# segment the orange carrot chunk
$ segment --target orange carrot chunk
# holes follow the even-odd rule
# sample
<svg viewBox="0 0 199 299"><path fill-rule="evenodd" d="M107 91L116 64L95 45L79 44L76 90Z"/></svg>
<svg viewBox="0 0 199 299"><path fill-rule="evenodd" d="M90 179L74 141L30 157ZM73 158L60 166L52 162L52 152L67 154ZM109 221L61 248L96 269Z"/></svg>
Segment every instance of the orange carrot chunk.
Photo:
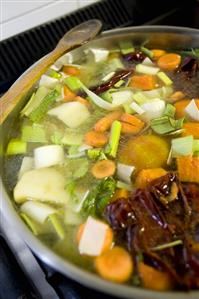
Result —
<svg viewBox="0 0 199 299"><path fill-rule="evenodd" d="M74 66L71 66L67 65L69 66L64 66L63 68L63 72L68 75L76 76L79 75L80 71L80 69Z"/></svg>
<svg viewBox="0 0 199 299"><path fill-rule="evenodd" d="M141 261L138 267L140 276L140 279L141 277L143 287L159 291L163 291L167 290L172 289L172 281L170 276L167 272L163 272L158 270L153 267L147 265L142 262Z"/></svg>
<svg viewBox="0 0 199 299"><path fill-rule="evenodd" d="M145 123L141 120L139 118L127 113L123 113L120 118L121 121L128 123L141 129L144 127Z"/></svg>
<svg viewBox="0 0 199 299"><path fill-rule="evenodd" d="M100 160L95 163L91 170L92 173L95 178L100 179L111 176L115 173L116 167L114 162L110 160Z"/></svg>
<svg viewBox="0 0 199 299"><path fill-rule="evenodd" d="M122 127L121 129L121 133L124 134L130 134L135 135L139 133L141 129L139 128L141 127L134 126L128 123L122 122L121 123Z"/></svg>
<svg viewBox="0 0 199 299"><path fill-rule="evenodd" d="M153 59L156 60L160 57L166 54L166 51L161 49L153 49L151 50L153 54Z"/></svg>
<svg viewBox="0 0 199 299"><path fill-rule="evenodd" d="M91 131L87 133L86 134L84 138L86 144L94 147L103 147L108 141L108 136L106 134L99 132Z"/></svg>
<svg viewBox="0 0 199 299"><path fill-rule="evenodd" d="M129 84L129 86L136 89L147 90L151 90L157 87L157 80L155 76L151 75L133 75Z"/></svg>
<svg viewBox="0 0 199 299"><path fill-rule="evenodd" d="M137 188L143 188L147 187L150 183L152 181L155 179L160 177L166 175L167 172L162 168L155 168L151 169L144 169L139 172L136 178L136 182L135 183Z"/></svg>
<svg viewBox="0 0 199 299"><path fill-rule="evenodd" d="M121 111L116 111L109 113L105 116L99 120L97 122L94 127L95 131L100 132L104 132L110 129L111 126L113 122L114 121L119 119L122 113Z"/></svg>
<svg viewBox="0 0 199 299"><path fill-rule="evenodd" d="M175 53L170 53L166 54L160 57L157 62L158 65L161 69L171 71L175 70L180 65L181 61L181 56Z"/></svg>
<svg viewBox="0 0 199 299"><path fill-rule="evenodd" d="M90 104L88 100L83 98L79 96L77 96L76 95L75 100L83 104L88 107L90 107Z"/></svg>
<svg viewBox="0 0 199 299"><path fill-rule="evenodd" d="M66 85L64 85L63 90L64 96L64 100L68 102L69 101L75 100L76 94L69 89Z"/></svg>
<svg viewBox="0 0 199 299"><path fill-rule="evenodd" d="M184 131L182 132L182 136L186 136L193 135L194 138L199 138L199 123L197 122L188 122L184 124L183 127Z"/></svg>
<svg viewBox="0 0 199 299"><path fill-rule="evenodd" d="M185 182L192 182L199 183L199 157L185 156L180 156L182 157L177 157L177 167L180 181Z"/></svg>
<svg viewBox="0 0 199 299"><path fill-rule="evenodd" d="M185 99L180 101L179 101L174 104L174 105L176 109L176 115L175 113L176 118L181 118L185 116L185 110L186 106L190 103L191 100L189 99ZM199 108L199 99L195 99L195 102L198 108Z"/></svg>
<svg viewBox="0 0 199 299"><path fill-rule="evenodd" d="M126 250L121 247L117 246L116 246L111 249L105 252L101 255L97 257L95 261L95 265L96 269L100 276L107 280L113 281L115 282L122 283L128 280L130 277L133 270L133 263L130 255Z"/></svg>

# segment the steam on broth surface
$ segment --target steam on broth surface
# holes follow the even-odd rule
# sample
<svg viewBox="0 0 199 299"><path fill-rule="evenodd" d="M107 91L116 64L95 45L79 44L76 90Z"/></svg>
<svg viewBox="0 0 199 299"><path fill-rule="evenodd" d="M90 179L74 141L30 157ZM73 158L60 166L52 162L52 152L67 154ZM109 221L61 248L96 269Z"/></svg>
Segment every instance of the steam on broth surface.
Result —
<svg viewBox="0 0 199 299"><path fill-rule="evenodd" d="M198 234L199 220L199 92L198 49L187 51L179 51L163 49L148 49L144 47L134 47L131 41L123 41L114 49L90 49L83 53L81 59L67 63L67 55L53 66L43 75L25 107L22 110L12 131L5 156L4 171L4 179L9 190L13 195L13 201L20 216L34 234L44 243L61 256L83 268L96 273L106 280L158 290L199 288L199 238Z"/></svg>

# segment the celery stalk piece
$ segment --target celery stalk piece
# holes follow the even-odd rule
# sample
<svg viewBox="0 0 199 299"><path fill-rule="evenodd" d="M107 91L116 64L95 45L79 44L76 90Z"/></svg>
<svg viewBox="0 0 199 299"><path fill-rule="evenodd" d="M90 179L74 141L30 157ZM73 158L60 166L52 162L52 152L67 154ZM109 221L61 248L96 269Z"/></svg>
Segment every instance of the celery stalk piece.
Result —
<svg viewBox="0 0 199 299"><path fill-rule="evenodd" d="M40 103L38 107L37 107L30 113L29 118L34 122L39 122L45 115L50 107L55 101L59 94L56 90L51 91L49 94L45 96L41 103Z"/></svg>
<svg viewBox="0 0 199 299"><path fill-rule="evenodd" d="M11 139L8 144L6 154L9 155L23 154L26 153L27 149L27 143L19 139Z"/></svg>
<svg viewBox="0 0 199 299"><path fill-rule="evenodd" d="M158 72L157 75L160 80L167 86L169 86L173 84L173 81L168 77L166 73L162 72Z"/></svg>
<svg viewBox="0 0 199 299"><path fill-rule="evenodd" d="M153 58L153 52L147 48L143 46L140 47L142 48L140 48L142 52L148 56L148 57Z"/></svg>
<svg viewBox="0 0 199 299"><path fill-rule="evenodd" d="M116 120L112 123L110 136L108 146L107 144L107 148L105 152L110 155L110 156L114 158L116 157L119 144L120 137L121 131L121 127L122 127L120 122Z"/></svg>
<svg viewBox="0 0 199 299"><path fill-rule="evenodd" d="M121 51L122 54L125 55L131 53L135 51L135 47L134 49L133 45L131 41L120 41L119 44Z"/></svg>
<svg viewBox="0 0 199 299"><path fill-rule="evenodd" d="M77 77L73 76L68 76L70 77L66 77L64 80L65 85L66 84L68 88L74 92L76 92L81 89L82 89L83 84L81 82Z"/></svg>
<svg viewBox="0 0 199 299"><path fill-rule="evenodd" d="M182 156L192 155L193 151L193 137L192 135L188 135L190 136L183 137L172 139L171 143L172 145L172 155L173 157Z"/></svg>
<svg viewBox="0 0 199 299"><path fill-rule="evenodd" d="M58 214L52 214L48 216L48 220L50 221L54 228L60 239L64 239L65 235L65 231L57 215Z"/></svg>
<svg viewBox="0 0 199 299"><path fill-rule="evenodd" d="M101 149L97 149L93 148L95 149L88 149L87 154L88 158L92 160L94 160L98 159L101 153Z"/></svg>
<svg viewBox="0 0 199 299"><path fill-rule="evenodd" d="M35 124L32 125L34 126L23 126L22 129L22 135L21 137L22 141L27 142L33 142L46 143L47 141L45 134L45 130L42 127Z"/></svg>
<svg viewBox="0 0 199 299"><path fill-rule="evenodd" d="M133 110L131 106L132 105L127 104L123 104L124 111L129 114L134 114L135 112L134 108Z"/></svg>
<svg viewBox="0 0 199 299"><path fill-rule="evenodd" d="M37 226L31 218L29 217L24 213L20 213L20 216L28 226L30 228L33 233L33 234L37 236L38 235L38 231Z"/></svg>
<svg viewBox="0 0 199 299"><path fill-rule="evenodd" d="M125 182L117 181L116 186L117 188L121 189L125 189L129 191L133 191L133 186L132 186L129 184L123 183Z"/></svg>

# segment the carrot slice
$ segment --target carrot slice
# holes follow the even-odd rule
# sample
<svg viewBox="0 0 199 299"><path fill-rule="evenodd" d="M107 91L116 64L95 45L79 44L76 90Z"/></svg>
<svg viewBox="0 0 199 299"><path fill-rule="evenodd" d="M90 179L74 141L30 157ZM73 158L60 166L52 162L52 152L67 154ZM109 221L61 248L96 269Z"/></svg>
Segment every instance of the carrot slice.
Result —
<svg viewBox="0 0 199 299"><path fill-rule="evenodd" d="M157 87L157 80L155 76L151 75L135 75L131 77L131 80L129 84L130 87L143 90L151 90Z"/></svg>
<svg viewBox="0 0 199 299"><path fill-rule="evenodd" d="M94 147L103 147L108 141L108 136L106 134L99 132L91 131L87 133L86 134L84 138L86 144Z"/></svg>
<svg viewBox="0 0 199 299"><path fill-rule="evenodd" d="M111 228L109 226L106 231L106 233L104 243L102 248L102 252L100 253L103 253L111 248L113 241L113 232ZM77 232L76 239L77 243L79 244L85 227L85 223L82 223L79 227Z"/></svg>
<svg viewBox="0 0 199 299"><path fill-rule="evenodd" d="M128 123L122 122L121 123L122 127L121 129L121 133L126 134L130 134L135 135L139 133L141 129L140 127L134 126Z"/></svg>
<svg viewBox="0 0 199 299"><path fill-rule="evenodd" d="M85 105L85 106L90 107L91 106L89 101L79 96L76 96L75 99L77 101Z"/></svg>
<svg viewBox="0 0 199 299"><path fill-rule="evenodd" d="M145 123L143 121L136 117L132 115L127 113L123 113L120 118L121 121L128 123L141 129L144 127Z"/></svg>
<svg viewBox="0 0 199 299"><path fill-rule="evenodd" d="M190 102L192 100L188 99L184 99L184 100L179 101L174 104L174 105L176 109L176 118L181 118L185 116L185 111L184 111L186 107ZM198 108L199 108L199 99L195 99L195 102Z"/></svg>
<svg viewBox="0 0 199 299"><path fill-rule="evenodd" d="M124 249L118 246L116 246L101 255L96 258L95 262L95 266L98 273L105 279L116 282L121 283L127 281L130 277L133 270L133 263L130 254Z"/></svg>
<svg viewBox="0 0 199 299"><path fill-rule="evenodd" d="M110 160L100 160L95 163L91 170L92 173L95 178L100 179L111 176L115 173L116 167L114 162Z"/></svg>
<svg viewBox="0 0 199 299"><path fill-rule="evenodd" d="M160 57L166 54L166 51L161 49L153 49L151 50L153 54L153 59L156 60Z"/></svg>
<svg viewBox="0 0 199 299"><path fill-rule="evenodd" d="M171 289L173 284L172 283L171 277L167 272L163 272L158 270L153 267L147 265L142 262L140 262L138 268L141 280L142 280L142 285L146 288L161 291L167 290Z"/></svg>
<svg viewBox="0 0 199 299"><path fill-rule="evenodd" d="M197 122L188 122L184 124L183 127L184 131L182 132L182 136L194 135L192 136L195 138L199 138L199 123Z"/></svg>
<svg viewBox="0 0 199 299"><path fill-rule="evenodd" d="M76 94L71 91L66 85L64 85L63 89L64 93L63 91L64 95L64 100L66 101L70 101L75 100Z"/></svg>
<svg viewBox="0 0 199 299"><path fill-rule="evenodd" d="M161 69L171 71L175 70L180 64L181 62L181 56L175 53L170 53L166 54L160 57L157 62L158 65Z"/></svg>
<svg viewBox="0 0 199 299"><path fill-rule="evenodd" d="M185 156L180 156L182 157L177 157L177 167L180 181L187 182L192 182L199 183L199 157Z"/></svg>
<svg viewBox="0 0 199 299"><path fill-rule="evenodd" d="M109 113L105 116L99 120L97 122L94 127L95 131L100 132L104 132L110 129L111 126L113 122L114 121L119 119L122 113L121 111L116 111Z"/></svg>
<svg viewBox="0 0 199 299"><path fill-rule="evenodd" d="M80 71L80 69L74 66L71 66L67 65L69 66L64 66L62 71L66 74L75 76L79 75Z"/></svg>
<svg viewBox="0 0 199 299"><path fill-rule="evenodd" d="M136 178L136 182L135 183L137 188L143 188L147 187L150 183L152 181L155 179L160 177L166 175L167 172L162 168L155 168L151 169L144 169L139 172Z"/></svg>
<svg viewBox="0 0 199 299"><path fill-rule="evenodd" d="M120 198L122 198L126 199L130 196L130 192L128 190L121 188L123 189L116 189L116 190L111 200L112 201L114 201Z"/></svg>

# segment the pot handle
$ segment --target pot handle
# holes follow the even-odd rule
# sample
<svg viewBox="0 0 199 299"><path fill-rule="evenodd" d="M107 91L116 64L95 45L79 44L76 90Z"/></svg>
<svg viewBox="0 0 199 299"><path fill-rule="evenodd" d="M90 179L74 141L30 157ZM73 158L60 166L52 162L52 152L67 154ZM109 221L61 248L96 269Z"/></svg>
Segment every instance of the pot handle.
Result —
<svg viewBox="0 0 199 299"><path fill-rule="evenodd" d="M18 263L30 281L37 294L39 299L59 299L59 298L52 286L47 282L45 275L33 254L29 248L21 238L16 234L14 230L4 217L1 221L1 231L4 238L8 244ZM3 217L3 215L0 216Z"/></svg>

